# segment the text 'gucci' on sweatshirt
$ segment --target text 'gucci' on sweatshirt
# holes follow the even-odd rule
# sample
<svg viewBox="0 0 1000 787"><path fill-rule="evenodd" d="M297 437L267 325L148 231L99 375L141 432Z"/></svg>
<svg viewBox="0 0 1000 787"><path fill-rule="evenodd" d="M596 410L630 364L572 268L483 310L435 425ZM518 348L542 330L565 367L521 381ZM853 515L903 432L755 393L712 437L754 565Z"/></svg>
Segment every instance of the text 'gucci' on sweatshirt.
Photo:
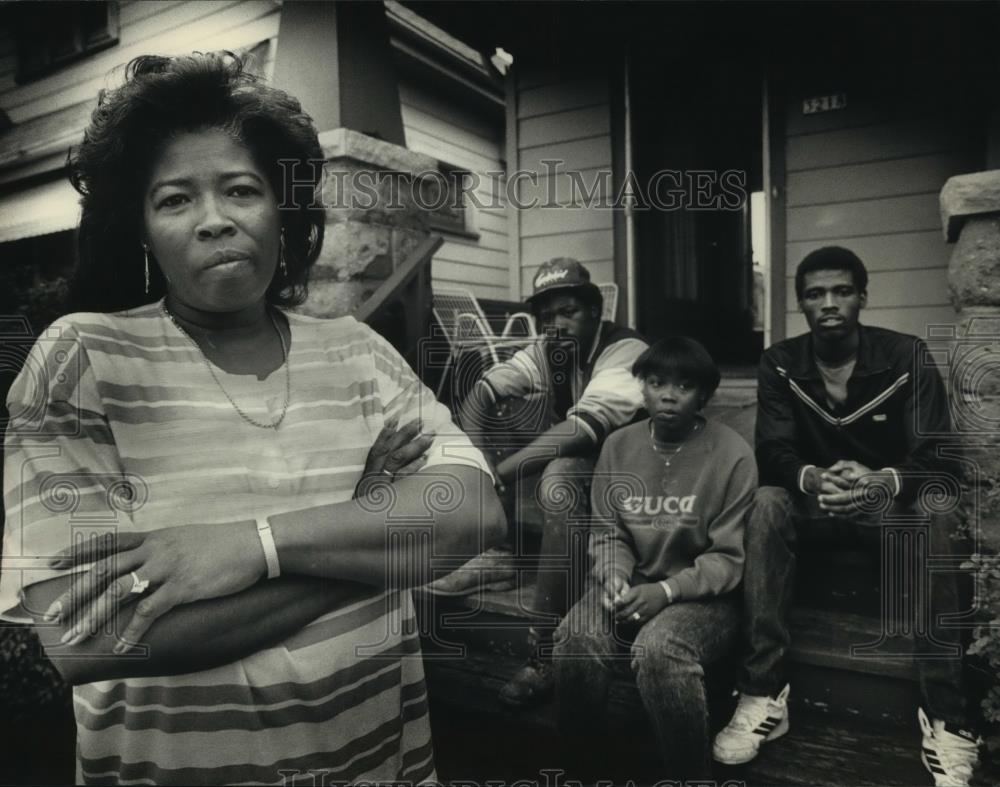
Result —
<svg viewBox="0 0 1000 787"><path fill-rule="evenodd" d="M609 570L628 576L631 584L667 580L675 600L690 600L719 595L733 590L741 581L744 557L744 521L757 487L757 469L752 449L732 428L704 419L700 430L693 434L676 454L656 451L650 437L650 423L648 419L616 431L608 437L595 469L592 488L593 534L591 552L595 562L595 576L604 577Z"/></svg>

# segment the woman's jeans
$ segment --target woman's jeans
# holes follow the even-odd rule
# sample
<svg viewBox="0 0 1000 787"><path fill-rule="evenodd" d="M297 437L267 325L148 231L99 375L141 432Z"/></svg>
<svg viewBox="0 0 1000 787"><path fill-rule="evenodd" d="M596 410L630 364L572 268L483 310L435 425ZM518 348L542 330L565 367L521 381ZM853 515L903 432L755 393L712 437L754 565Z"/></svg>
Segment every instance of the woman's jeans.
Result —
<svg viewBox="0 0 1000 787"><path fill-rule="evenodd" d="M556 630L554 655L559 730L566 752L573 752L577 768L591 771L608 753L607 701L610 685L616 674L633 674L667 770L663 777L677 780L703 778L711 776L709 723L703 667L727 656L738 643L740 608L737 594L696 601L682 601L665 607L645 624L617 623L601 604L603 589L594 582ZM590 773L594 779L609 778L609 774Z"/></svg>
<svg viewBox="0 0 1000 787"><path fill-rule="evenodd" d="M961 626L955 619L959 612L957 570L960 559L954 556L957 515L948 505L936 506L937 512L922 514L914 507L894 506L881 515L859 520L831 517L819 509L816 497L790 493L781 487L759 487L745 532L744 603L744 635L749 648L738 688L746 694L775 696L786 684L785 663L791 640L788 617L793 600L797 547L864 546L881 556L882 636L873 643L844 643L855 658L914 658L918 672L921 697L926 711L933 718L959 725L966 724L966 702L962 685Z"/></svg>

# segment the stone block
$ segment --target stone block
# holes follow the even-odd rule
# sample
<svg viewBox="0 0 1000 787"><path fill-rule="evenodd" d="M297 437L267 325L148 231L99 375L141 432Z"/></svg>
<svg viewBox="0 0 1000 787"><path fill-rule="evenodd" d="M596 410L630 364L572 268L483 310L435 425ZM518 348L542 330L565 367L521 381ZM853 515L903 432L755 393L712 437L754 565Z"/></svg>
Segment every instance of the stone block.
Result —
<svg viewBox="0 0 1000 787"><path fill-rule="evenodd" d="M411 174L384 170L351 160L337 159L327 162L322 185L322 197L328 216L344 220L405 227L424 232L428 231L427 221L428 211L421 207L413 197L417 187Z"/></svg>
<svg viewBox="0 0 1000 787"><path fill-rule="evenodd" d="M367 166L372 166L382 169L416 174L437 169L437 161L432 157L418 153L396 144L377 139L347 128L339 128L322 132L318 137L327 160L349 159Z"/></svg>
<svg viewBox="0 0 1000 787"><path fill-rule="evenodd" d="M959 315L957 338L950 342L948 367L939 369L946 376L949 387L953 420L956 432L969 439L978 440L985 433L994 433L1000 436L1000 335L981 332L986 328L995 324L996 318L1000 318L1000 309L976 309Z"/></svg>
<svg viewBox="0 0 1000 787"><path fill-rule="evenodd" d="M1000 214L1000 170L992 170L951 177L945 184L940 193L940 209L945 240L952 243L957 239L966 220L971 217L992 214Z"/></svg>
<svg viewBox="0 0 1000 787"><path fill-rule="evenodd" d="M413 195L419 194L417 181L423 173L437 171L436 159L345 128L321 133L320 140L326 159L321 195L327 218L324 246L312 270L309 299L298 311L314 316L333 317L355 312L429 234L428 212Z"/></svg>
<svg viewBox="0 0 1000 787"><path fill-rule="evenodd" d="M329 279L344 281L364 276L371 266L381 258L385 260L386 270L391 272L393 268L392 247L392 229L384 226L352 221L339 221L327 226L323 249L315 265L313 278L318 280Z"/></svg>
<svg viewBox="0 0 1000 787"><path fill-rule="evenodd" d="M980 339L984 342L996 343L1000 341L1000 306L996 307L968 307L962 310L959 319L959 328L958 335L964 340Z"/></svg>
<svg viewBox="0 0 1000 787"><path fill-rule="evenodd" d="M397 227L392 229L392 257L397 267L410 256L411 253L428 237L426 232Z"/></svg>
<svg viewBox="0 0 1000 787"><path fill-rule="evenodd" d="M373 280L338 281L330 280L319 280L309 284L309 296L306 302L294 310L299 313L322 318L334 318L354 313L360 305L366 301L378 287L380 282Z"/></svg>
<svg viewBox="0 0 1000 787"><path fill-rule="evenodd" d="M364 279L384 281L393 273L394 257L388 254L379 254L372 259L361 273L360 278Z"/></svg>
<svg viewBox="0 0 1000 787"><path fill-rule="evenodd" d="M1000 214L993 216L979 216L968 218L965 222L952 253L949 268L949 288L953 304L958 311L973 306L1000 306Z"/></svg>

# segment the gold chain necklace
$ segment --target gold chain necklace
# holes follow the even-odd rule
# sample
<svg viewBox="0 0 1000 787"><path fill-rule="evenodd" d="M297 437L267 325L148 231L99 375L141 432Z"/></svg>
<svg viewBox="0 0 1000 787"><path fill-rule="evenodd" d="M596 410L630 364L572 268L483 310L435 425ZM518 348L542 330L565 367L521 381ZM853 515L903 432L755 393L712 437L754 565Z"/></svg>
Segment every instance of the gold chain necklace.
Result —
<svg viewBox="0 0 1000 787"><path fill-rule="evenodd" d="M160 305L164 313L183 335L189 340L201 357L216 384L241 418L255 427L276 430L282 422L286 414L290 400L290 366L288 362L288 353L284 338L280 330L273 312L268 311L273 326L277 334L281 345L283 362L285 369L285 400L280 414L274 422L266 423L258 421L246 414L227 391L216 374L211 363L192 336L177 320L167 308L164 300Z"/></svg>
<svg viewBox="0 0 1000 787"><path fill-rule="evenodd" d="M687 440L689 440L697 434L701 427L701 423L696 421L691 432L688 436L685 441L681 442L676 448L663 459L665 467L670 467L672 462L679 454L683 449ZM654 433L654 427L652 418L649 423L649 431L650 441L654 451L662 457L665 452L660 443L657 442Z"/></svg>

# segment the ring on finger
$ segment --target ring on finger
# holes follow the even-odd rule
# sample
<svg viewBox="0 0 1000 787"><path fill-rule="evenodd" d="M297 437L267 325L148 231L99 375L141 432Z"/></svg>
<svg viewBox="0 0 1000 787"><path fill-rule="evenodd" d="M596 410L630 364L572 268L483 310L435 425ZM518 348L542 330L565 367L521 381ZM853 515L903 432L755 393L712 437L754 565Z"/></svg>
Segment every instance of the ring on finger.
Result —
<svg viewBox="0 0 1000 787"><path fill-rule="evenodd" d="M149 580L141 580L135 571L131 571L130 575L133 581L133 585L129 591L130 594L142 594L149 588Z"/></svg>
<svg viewBox="0 0 1000 787"><path fill-rule="evenodd" d="M391 478L395 475L394 474L391 470L388 469L383 467L378 473L383 474Z"/></svg>
<svg viewBox="0 0 1000 787"><path fill-rule="evenodd" d="M635 612L631 615L631 619L634 621L638 621L642 618L639 612Z"/></svg>

